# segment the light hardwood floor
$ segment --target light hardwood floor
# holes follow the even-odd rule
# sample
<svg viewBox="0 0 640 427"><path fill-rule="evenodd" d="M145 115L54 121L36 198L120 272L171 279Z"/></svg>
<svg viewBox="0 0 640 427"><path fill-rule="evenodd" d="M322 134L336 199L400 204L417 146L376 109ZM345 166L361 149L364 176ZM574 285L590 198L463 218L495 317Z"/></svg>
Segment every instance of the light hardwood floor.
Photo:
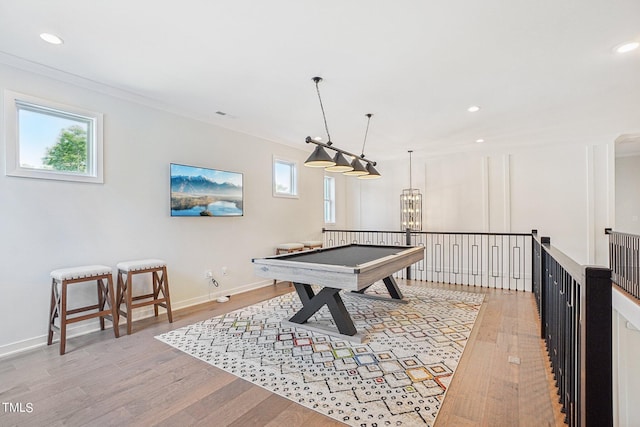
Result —
<svg viewBox="0 0 640 427"><path fill-rule="evenodd" d="M177 426L197 425L216 426L306 426L337 426L342 424L198 360L155 339L156 335L291 291L285 283L235 296L225 304L214 302L174 312L174 322L170 325L164 316L134 322L134 334L127 336L125 327L121 324L121 338L115 339L111 329L68 339L66 355L58 356L58 344L6 357L0 359L0 426L88 426L147 426L154 425ZM539 328L533 295L529 293L433 284L431 286L485 293L485 300L473 331L437 419L436 426L559 426L563 424L542 341L538 338ZM7 411L5 403L22 404L23 413ZM410 286L410 282L399 281L399 285Z"/></svg>

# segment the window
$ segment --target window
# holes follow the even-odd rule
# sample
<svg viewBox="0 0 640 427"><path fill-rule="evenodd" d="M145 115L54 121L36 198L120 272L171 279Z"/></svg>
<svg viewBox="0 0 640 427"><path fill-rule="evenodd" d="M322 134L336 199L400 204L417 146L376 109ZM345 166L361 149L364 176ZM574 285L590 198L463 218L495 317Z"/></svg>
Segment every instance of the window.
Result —
<svg viewBox="0 0 640 427"><path fill-rule="evenodd" d="M298 197L297 188L297 162L276 158L274 156L273 167L273 195L279 197Z"/></svg>
<svg viewBox="0 0 640 427"><path fill-rule="evenodd" d="M335 178L326 176L324 178L324 222L330 224L335 223Z"/></svg>
<svg viewBox="0 0 640 427"><path fill-rule="evenodd" d="M103 183L102 150L102 114L51 102L26 95L5 91L6 155L6 174L12 176L98 183Z"/></svg>

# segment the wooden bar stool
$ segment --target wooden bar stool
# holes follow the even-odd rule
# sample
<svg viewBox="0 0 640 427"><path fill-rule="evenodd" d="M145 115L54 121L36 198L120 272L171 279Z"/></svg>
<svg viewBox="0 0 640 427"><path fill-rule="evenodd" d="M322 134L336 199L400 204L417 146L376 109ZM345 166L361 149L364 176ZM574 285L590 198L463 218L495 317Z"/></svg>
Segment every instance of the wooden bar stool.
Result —
<svg viewBox="0 0 640 427"><path fill-rule="evenodd" d="M303 241L299 243L303 244L304 250L309 250L323 247L323 241L309 240L307 241Z"/></svg>
<svg viewBox="0 0 640 427"><path fill-rule="evenodd" d="M155 318L158 316L158 307L162 307L166 309L169 323L172 323L172 317L167 270L165 261L157 259L146 259L142 260L126 261L117 264L118 271L116 305L118 314L126 317L127 321L127 334L131 334L132 330L132 313L133 309L149 305L153 305ZM139 274L144 274L151 273L152 279L153 289L151 293L134 296L132 287L133 276ZM121 309L122 303L126 305L126 312Z"/></svg>
<svg viewBox="0 0 640 427"><path fill-rule="evenodd" d="M118 319L115 302L111 267L100 265L90 265L77 267L59 269L53 270L50 274L52 279L51 286L51 297L47 344L52 345L54 331L60 333L60 355L65 354L66 340L66 329L68 324L99 317L101 330L105 329L105 318L112 321L115 337L119 338ZM97 285L98 303L93 305L68 310L67 290L69 285L79 283L96 281ZM97 310L96 312L70 317L73 315L92 310ZM55 318L60 316L60 327L55 325Z"/></svg>
<svg viewBox="0 0 640 427"><path fill-rule="evenodd" d="M301 243L283 243L276 246L276 255L298 252L304 250L304 245ZM275 286L278 280L274 279L273 284ZM291 286L291 282L289 282L289 286Z"/></svg>

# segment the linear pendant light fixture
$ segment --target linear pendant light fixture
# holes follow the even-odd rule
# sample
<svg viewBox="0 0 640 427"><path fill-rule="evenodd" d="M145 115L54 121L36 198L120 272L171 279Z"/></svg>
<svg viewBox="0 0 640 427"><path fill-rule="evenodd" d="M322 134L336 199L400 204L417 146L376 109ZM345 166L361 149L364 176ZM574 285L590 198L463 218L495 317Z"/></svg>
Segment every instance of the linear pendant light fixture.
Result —
<svg viewBox="0 0 640 427"><path fill-rule="evenodd" d="M305 143L311 143L317 146L304 164L309 167L321 167L330 172L341 172L345 175L352 176L356 176L361 179L373 179L380 178L380 175L375 168L376 162L370 160L365 157L364 152L371 114L365 114L368 119L363 146L362 154L359 156L333 146L329 132L318 84L323 79L319 76L312 79L315 83L320 104L327 136L327 144L317 141L308 136ZM332 158L325 149L334 150L335 154ZM350 163L346 156L353 158ZM361 163L365 162L366 166Z"/></svg>

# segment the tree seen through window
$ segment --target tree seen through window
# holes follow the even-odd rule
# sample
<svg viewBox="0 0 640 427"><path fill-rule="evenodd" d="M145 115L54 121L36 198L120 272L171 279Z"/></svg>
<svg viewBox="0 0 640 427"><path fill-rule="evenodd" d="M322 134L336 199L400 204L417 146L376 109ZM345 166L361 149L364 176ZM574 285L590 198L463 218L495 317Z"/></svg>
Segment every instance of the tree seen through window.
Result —
<svg viewBox="0 0 640 427"><path fill-rule="evenodd" d="M46 149L45 155L42 160L43 165L48 168L55 170L86 173L87 169L87 133L85 129L79 125L73 125L61 130L59 137L54 145Z"/></svg>

